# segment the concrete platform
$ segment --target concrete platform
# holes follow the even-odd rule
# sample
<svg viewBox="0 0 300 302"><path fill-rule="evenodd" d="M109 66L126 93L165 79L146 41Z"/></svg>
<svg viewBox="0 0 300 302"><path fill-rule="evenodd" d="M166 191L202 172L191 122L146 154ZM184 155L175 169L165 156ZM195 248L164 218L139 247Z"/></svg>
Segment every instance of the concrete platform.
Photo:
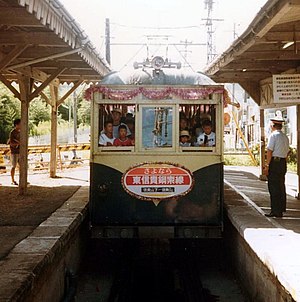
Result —
<svg viewBox="0 0 300 302"><path fill-rule="evenodd" d="M62 205L52 213L53 207L47 207L48 212L39 213L42 222L37 225L37 218L31 204L26 204L26 200L21 200L16 204L11 203L11 209L16 211L19 206L27 217L20 224L21 217L13 216L9 219L0 219L0 267L0 301L41 301L45 302L60 301L65 293L65 278L67 270L77 271L79 265L82 249L86 244L82 244L82 223L87 217L89 184L88 180L89 168L68 170L60 174L59 178L51 179L45 174L35 174L29 176L30 184L39 192L39 188L47 186L53 187L58 195L65 190L65 186L73 186L72 190L76 192L68 199L61 201ZM1 175L0 180L3 192L10 184L9 175ZM7 196L5 202L9 204L11 196Z"/></svg>
<svg viewBox="0 0 300 302"><path fill-rule="evenodd" d="M300 201L295 198L295 191L297 175L287 174L287 192L289 193L287 197L287 211L282 218L267 218L263 214L270 212L270 199L267 187L267 182L258 179L258 169L250 167L233 167L227 166L225 169L225 206L229 219L250 248L274 277L274 282L278 282L281 286L277 286L277 292L269 290L265 284L261 284L261 288L264 288L266 296L262 301L300 301ZM254 275L253 282L256 282L255 278L260 278ZM262 282L268 278L264 275ZM250 268L241 268L246 270Z"/></svg>
<svg viewBox="0 0 300 302"><path fill-rule="evenodd" d="M49 179L47 175L29 175L30 185L56 186L56 190L60 190L66 185L74 184L81 188L54 212L49 212L47 218L37 225L18 225L18 221L14 224L0 226L0 302L9 301L60 301L64 290L64 279L66 267L74 269L79 262L78 255L71 255L66 249L79 249L80 244L72 239L79 228L87 213L88 189L88 168L81 170L68 170L60 174L61 178ZM258 169L251 167L225 167L225 208L231 222L241 237L246 242L245 249L249 249L249 254L251 258L257 257L263 269L267 270L272 278L259 272L255 266L239 267L243 275L245 271L253 271L253 282L260 282L262 287L256 290L264 289L265 297L253 301L275 302L282 301L300 301L300 201L294 198L297 178L292 174L288 174L288 194L287 211L283 218L268 218L263 215L270 211L270 201L266 182L258 180ZM0 183L4 186L10 186L9 174L0 176ZM272 283L279 283L275 290L268 287ZM51 295L47 296L42 284L46 285L46 290L50 291ZM26 209L27 205L22 202L21 206ZM36 220L33 214L31 219ZM48 280L53 274L53 278Z"/></svg>

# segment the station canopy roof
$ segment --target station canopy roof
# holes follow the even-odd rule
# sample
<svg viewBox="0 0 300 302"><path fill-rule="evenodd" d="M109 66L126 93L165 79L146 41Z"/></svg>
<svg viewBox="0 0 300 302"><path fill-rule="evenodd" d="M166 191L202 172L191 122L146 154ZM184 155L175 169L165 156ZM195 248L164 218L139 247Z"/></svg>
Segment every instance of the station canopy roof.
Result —
<svg viewBox="0 0 300 302"><path fill-rule="evenodd" d="M54 78L54 82L67 83L83 80L88 81L97 81L110 71L110 67L103 58L99 55L90 41L84 32L58 0L0 0L0 75L4 76L7 80L17 80L19 74L28 75L38 81L43 81L51 76Z"/></svg>
<svg viewBox="0 0 300 302"><path fill-rule="evenodd" d="M217 58L206 68L205 73L217 82L228 83L239 83L259 105L260 97L260 82L269 78L273 75L291 71L299 73L300 57L300 0L269 0L261 9L244 33L234 41L232 45L221 55Z"/></svg>

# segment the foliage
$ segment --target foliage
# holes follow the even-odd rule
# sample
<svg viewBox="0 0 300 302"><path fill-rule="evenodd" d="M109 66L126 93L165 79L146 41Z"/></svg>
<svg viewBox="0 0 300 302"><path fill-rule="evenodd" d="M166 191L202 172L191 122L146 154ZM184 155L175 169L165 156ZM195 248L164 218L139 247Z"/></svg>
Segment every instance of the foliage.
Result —
<svg viewBox="0 0 300 302"><path fill-rule="evenodd" d="M87 101L83 100L79 103L78 116L78 124L83 125L90 125L90 121L91 107L91 103Z"/></svg>
<svg viewBox="0 0 300 302"><path fill-rule="evenodd" d="M250 156L245 154L241 155L237 154L239 155L224 155L224 161L225 165L244 166L253 166L253 162L251 161ZM290 147L290 151L289 155L287 159L287 170L290 172L297 172L297 149L295 148ZM252 149L252 151L259 162L260 159L259 144Z"/></svg>
<svg viewBox="0 0 300 302"><path fill-rule="evenodd" d="M20 103L1 82L0 84L0 143L6 143L8 139L10 131L12 130L13 126L13 122L15 119L20 117L21 107Z"/></svg>
<svg viewBox="0 0 300 302"><path fill-rule="evenodd" d="M40 122L49 121L50 121L51 117L51 107L44 101L40 98L34 100L30 103L29 114L29 119L33 125L38 126Z"/></svg>
<svg viewBox="0 0 300 302"><path fill-rule="evenodd" d="M287 159L287 162L293 164L297 164L297 149L295 148L290 147L289 150L289 155Z"/></svg>
<svg viewBox="0 0 300 302"><path fill-rule="evenodd" d="M9 134L13 127L13 120L20 117L21 109L21 104L19 100L15 98L11 92L0 81L0 143L6 143L8 139ZM49 134L51 131L51 107L40 97L35 99L30 103L29 112L29 133L34 136L44 134ZM82 96L82 91L77 96L77 109L78 127L88 125L90 125L90 102L85 101ZM73 112L72 108L73 100L70 96L61 107L58 108L58 116L59 124L64 125L68 128L68 124L62 122L64 121L69 121L69 108L71 108L71 118L73 118ZM50 98L49 89L45 89L44 93Z"/></svg>
<svg viewBox="0 0 300 302"><path fill-rule="evenodd" d="M83 125L90 125L90 109L91 103L87 101L83 98L83 88L76 97L77 109L77 120L78 126ZM70 118L74 120L74 97L68 97L64 103L58 108L58 112L62 119L68 122Z"/></svg>
<svg viewBox="0 0 300 302"><path fill-rule="evenodd" d="M37 125L33 125L33 126L30 130L30 135L33 136L39 136L49 134L51 131L51 122L50 120L48 121L42 121ZM65 131L69 129L69 123L59 117L58 120L58 131L63 130L61 131Z"/></svg>
<svg viewBox="0 0 300 302"><path fill-rule="evenodd" d="M297 172L297 164L293 163L287 163L287 170L290 172Z"/></svg>
<svg viewBox="0 0 300 302"><path fill-rule="evenodd" d="M224 163L225 165L240 166L254 166L253 162L248 154L240 154L236 155L224 155Z"/></svg>

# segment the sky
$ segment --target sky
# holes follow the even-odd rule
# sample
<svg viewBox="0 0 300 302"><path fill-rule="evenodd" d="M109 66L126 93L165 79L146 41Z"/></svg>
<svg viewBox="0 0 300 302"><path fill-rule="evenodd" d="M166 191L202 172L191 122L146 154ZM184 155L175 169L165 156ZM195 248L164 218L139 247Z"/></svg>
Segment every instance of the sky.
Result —
<svg viewBox="0 0 300 302"><path fill-rule="evenodd" d="M110 18L111 43L138 43L143 44L150 42L157 44L164 44L181 43L185 41L195 44L206 44L204 45L190 45L186 47L182 45L175 46L171 45L167 46L150 45L147 53L147 47L140 45L131 46L125 45L111 45L111 65L113 70L120 70L131 67L135 61L141 62L148 57L159 55L175 62L180 62L195 71L201 71L207 65L207 29L205 25L208 11L205 7L205 0L87 0L60 0L65 7L76 20L89 37L92 43L101 54L105 57L105 45L104 41L105 29L105 19ZM213 22L213 42L216 54L221 54L234 42L234 27L235 29L235 38L243 33L260 9L268 1L264 0L252 0L248 1L234 0L214 0L211 17L218 20ZM152 36L151 42L147 36ZM153 34L160 37L153 38Z"/></svg>

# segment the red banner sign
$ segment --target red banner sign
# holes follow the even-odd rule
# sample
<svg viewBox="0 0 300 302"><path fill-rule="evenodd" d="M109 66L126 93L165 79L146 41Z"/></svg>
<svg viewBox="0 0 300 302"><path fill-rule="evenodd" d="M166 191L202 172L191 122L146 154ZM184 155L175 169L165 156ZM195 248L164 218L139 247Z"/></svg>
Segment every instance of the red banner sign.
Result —
<svg viewBox="0 0 300 302"><path fill-rule="evenodd" d="M160 200L173 197L187 194L192 189L193 183L192 173L183 167L167 163L147 163L145 164L141 164L132 168L125 172L122 178L122 184L125 190L130 194L140 199L159 202Z"/></svg>

